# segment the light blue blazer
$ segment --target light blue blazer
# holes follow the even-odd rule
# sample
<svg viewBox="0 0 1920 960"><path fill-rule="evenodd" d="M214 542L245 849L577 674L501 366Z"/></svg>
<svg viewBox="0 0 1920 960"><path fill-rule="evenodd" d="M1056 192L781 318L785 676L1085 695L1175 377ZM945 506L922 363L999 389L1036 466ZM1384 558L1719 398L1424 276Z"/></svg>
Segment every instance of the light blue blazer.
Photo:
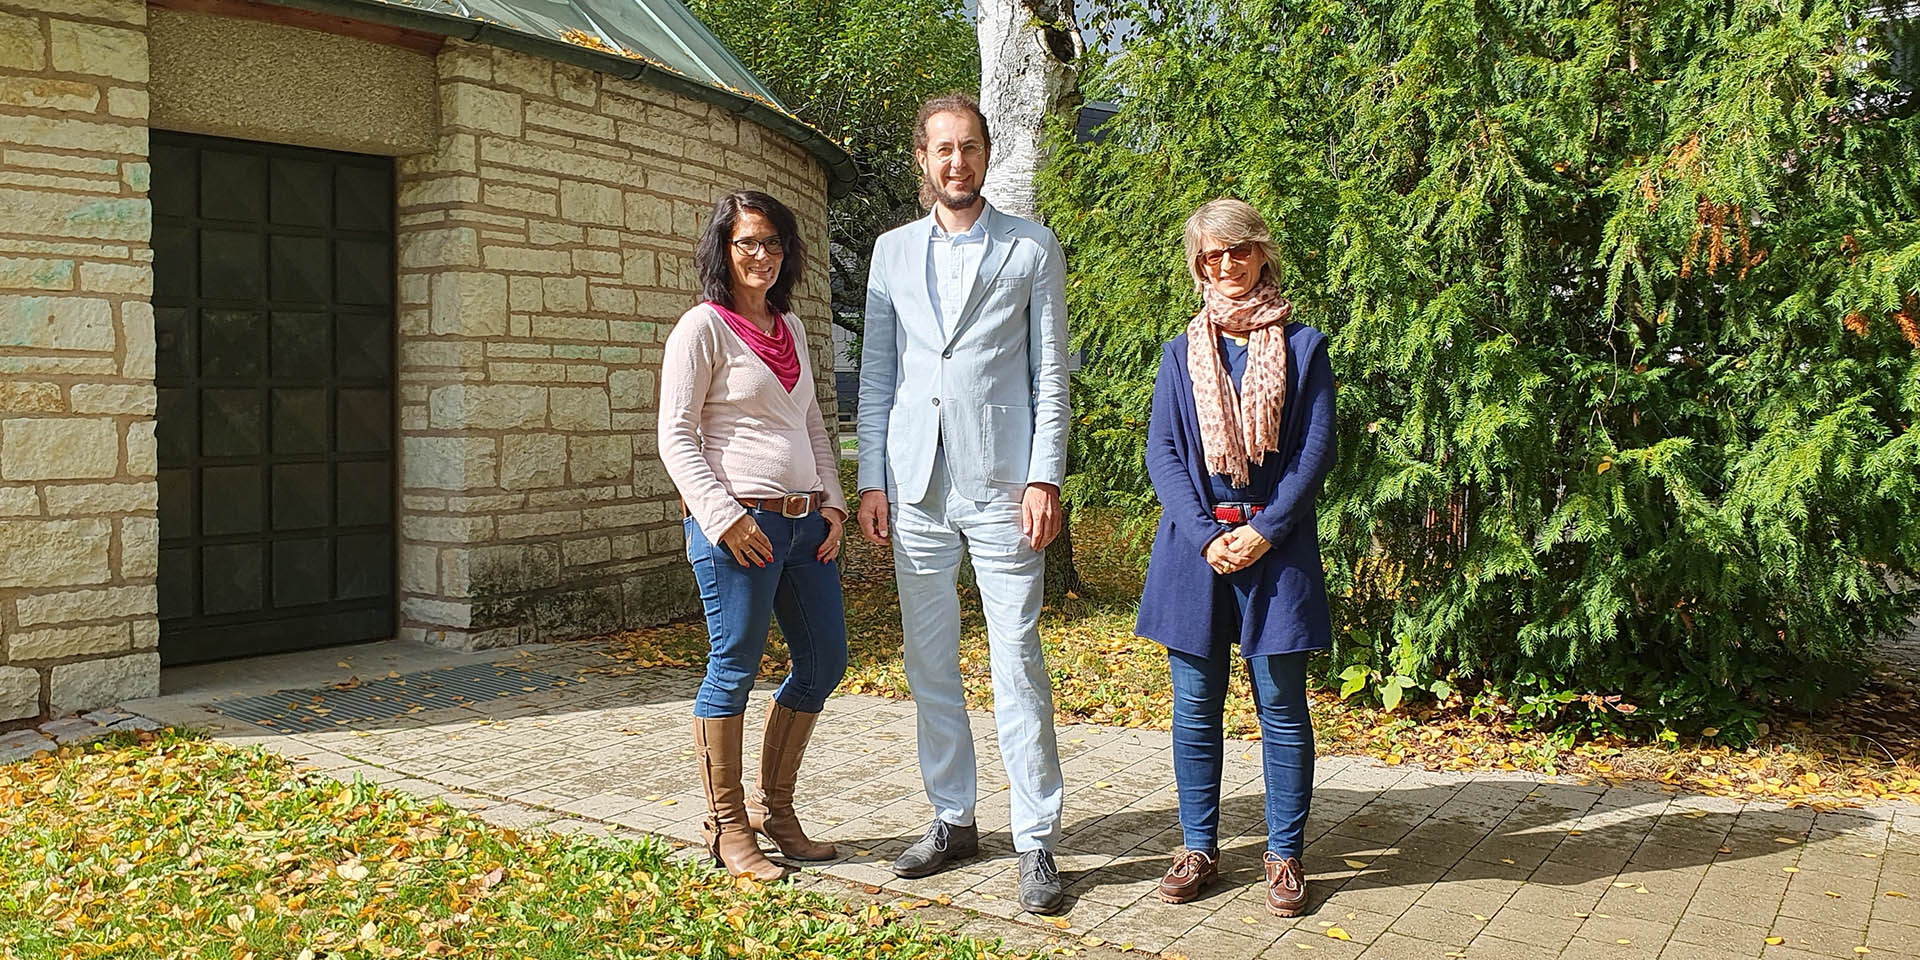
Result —
<svg viewBox="0 0 1920 960"><path fill-rule="evenodd" d="M868 286L858 410L859 489L883 489L894 503L918 503L926 497L937 448L943 444L950 477L959 494L981 502L1021 497L1028 483L1062 484L1070 415L1064 254L1052 232L1039 224L999 212L988 204L982 213L987 241L978 272L960 314L943 329L929 289L927 264L933 221L931 215L882 235L875 244Z"/></svg>

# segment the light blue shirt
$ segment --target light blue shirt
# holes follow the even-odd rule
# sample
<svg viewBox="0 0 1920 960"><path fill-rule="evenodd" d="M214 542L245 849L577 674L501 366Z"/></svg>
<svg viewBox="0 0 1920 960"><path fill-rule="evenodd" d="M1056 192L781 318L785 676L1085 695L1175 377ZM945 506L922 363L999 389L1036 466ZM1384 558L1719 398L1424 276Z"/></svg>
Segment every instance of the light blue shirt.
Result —
<svg viewBox="0 0 1920 960"><path fill-rule="evenodd" d="M942 330L950 332L963 307L986 248L985 216L964 233L949 233L934 219L930 237L930 255L927 262L929 294Z"/></svg>

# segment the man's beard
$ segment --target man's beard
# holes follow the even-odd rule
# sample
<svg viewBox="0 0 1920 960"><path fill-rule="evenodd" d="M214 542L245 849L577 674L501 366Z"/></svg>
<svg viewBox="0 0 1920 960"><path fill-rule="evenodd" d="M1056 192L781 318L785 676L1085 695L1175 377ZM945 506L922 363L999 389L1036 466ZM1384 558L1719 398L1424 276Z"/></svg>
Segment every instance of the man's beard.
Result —
<svg viewBox="0 0 1920 960"><path fill-rule="evenodd" d="M941 205L953 210L963 210L972 207L981 198L981 191L978 186L963 192L950 192L932 181L928 181L929 192L935 201Z"/></svg>

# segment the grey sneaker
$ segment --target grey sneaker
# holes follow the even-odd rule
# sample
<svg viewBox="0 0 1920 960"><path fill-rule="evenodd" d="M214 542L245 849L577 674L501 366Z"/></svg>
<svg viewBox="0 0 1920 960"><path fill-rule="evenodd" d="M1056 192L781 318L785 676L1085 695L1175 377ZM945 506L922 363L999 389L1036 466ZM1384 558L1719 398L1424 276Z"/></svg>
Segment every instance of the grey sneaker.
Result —
<svg viewBox="0 0 1920 960"><path fill-rule="evenodd" d="M1064 899L1063 887L1054 857L1048 850L1041 849L1022 852L1019 867L1019 887L1021 906L1028 911L1037 914L1050 914L1059 911Z"/></svg>
<svg viewBox="0 0 1920 960"><path fill-rule="evenodd" d="M978 851L978 836L977 825L971 824L963 826L953 825L936 818L921 839L911 845L897 858L892 867L896 875L902 878L919 878L934 874L950 862L975 856Z"/></svg>

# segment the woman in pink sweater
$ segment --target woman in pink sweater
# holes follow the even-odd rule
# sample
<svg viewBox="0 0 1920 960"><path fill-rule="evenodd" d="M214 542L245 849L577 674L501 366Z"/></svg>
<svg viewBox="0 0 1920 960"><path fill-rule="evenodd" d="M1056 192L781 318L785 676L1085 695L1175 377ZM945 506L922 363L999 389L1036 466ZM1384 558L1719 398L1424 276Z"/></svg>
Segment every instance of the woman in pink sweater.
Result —
<svg viewBox="0 0 1920 960"><path fill-rule="evenodd" d="M660 454L685 504L687 550L702 596L711 641L708 668L694 706L694 736L708 813L703 833L711 853L730 873L769 882L786 872L762 853L755 836L763 833L791 860L827 860L837 855L832 844L810 841L793 811L797 771L818 714L848 664L838 557L847 510L838 475L838 457L818 407L802 322L790 311L792 290L804 272L805 252L792 211L768 194L740 190L718 201L695 254L706 300L683 315L665 342L658 426ZM775 694L767 714L757 787L751 800L743 792L742 730L748 698L775 616L789 645L792 669Z"/></svg>

